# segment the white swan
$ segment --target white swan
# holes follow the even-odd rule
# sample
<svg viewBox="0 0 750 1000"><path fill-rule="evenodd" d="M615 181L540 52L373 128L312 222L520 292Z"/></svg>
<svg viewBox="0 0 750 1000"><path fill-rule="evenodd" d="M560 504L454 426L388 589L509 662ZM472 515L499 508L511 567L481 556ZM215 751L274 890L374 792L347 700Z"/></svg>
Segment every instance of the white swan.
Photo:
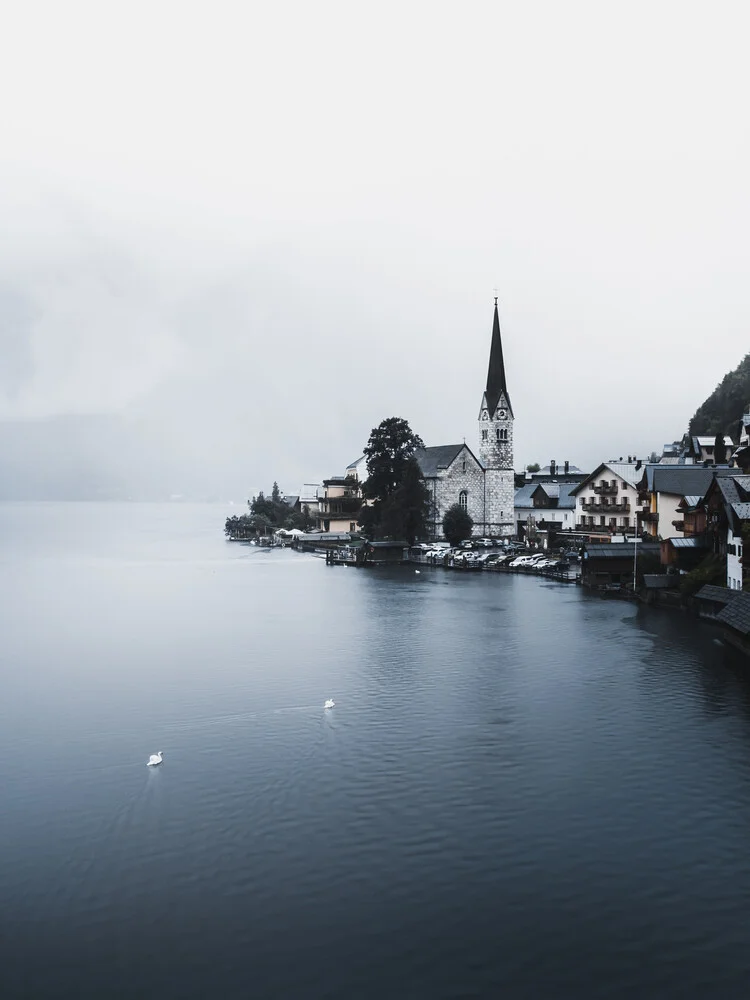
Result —
<svg viewBox="0 0 750 1000"><path fill-rule="evenodd" d="M334 707L335 707L335 702L333 699L329 699L325 701L324 705L324 709L330 709Z"/></svg>
<svg viewBox="0 0 750 1000"><path fill-rule="evenodd" d="M161 765L163 758L163 753L164 752L160 751L156 754L152 754L147 762L147 766L152 766Z"/></svg>
<svg viewBox="0 0 750 1000"><path fill-rule="evenodd" d="M415 569L415 574L419 575L422 572L417 569L416 571Z"/></svg>

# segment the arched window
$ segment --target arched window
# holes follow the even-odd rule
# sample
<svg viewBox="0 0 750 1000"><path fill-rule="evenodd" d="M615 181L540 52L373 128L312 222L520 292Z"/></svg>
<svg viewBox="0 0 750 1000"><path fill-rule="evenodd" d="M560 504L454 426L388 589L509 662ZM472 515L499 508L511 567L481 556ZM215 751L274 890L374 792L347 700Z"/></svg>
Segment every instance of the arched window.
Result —
<svg viewBox="0 0 750 1000"><path fill-rule="evenodd" d="M467 510L468 504L468 493L465 489L459 493L459 504L463 510Z"/></svg>
<svg viewBox="0 0 750 1000"><path fill-rule="evenodd" d="M496 437L497 441L508 441L508 433L507 429L503 428L498 428L496 431Z"/></svg>

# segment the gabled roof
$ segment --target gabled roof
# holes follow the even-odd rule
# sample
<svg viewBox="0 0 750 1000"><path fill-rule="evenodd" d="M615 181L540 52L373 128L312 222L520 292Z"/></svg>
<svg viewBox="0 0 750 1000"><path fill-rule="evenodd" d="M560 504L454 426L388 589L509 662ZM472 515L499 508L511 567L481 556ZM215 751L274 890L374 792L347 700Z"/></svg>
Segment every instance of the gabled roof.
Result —
<svg viewBox="0 0 750 1000"><path fill-rule="evenodd" d="M532 496L540 484L535 483L528 483L516 490L514 496L514 507L533 507Z"/></svg>
<svg viewBox="0 0 750 1000"><path fill-rule="evenodd" d="M507 388L497 305L497 298L495 300L490 356L486 388L486 397L489 413L493 415L497 407L501 394L504 393L507 401L511 416L514 416L509 393Z"/></svg>
<svg viewBox="0 0 750 1000"><path fill-rule="evenodd" d="M537 489L545 492L549 497L558 499L558 509L575 509L576 505L576 501L573 492L577 484L573 483L541 483L537 485Z"/></svg>
<svg viewBox="0 0 750 1000"><path fill-rule="evenodd" d="M434 446L418 450L415 455L424 478L433 478L450 467L462 450L466 449L482 469L482 465L465 442L461 444Z"/></svg>
<svg viewBox="0 0 750 1000"><path fill-rule="evenodd" d="M644 476L647 489L652 492L663 493L679 496L704 496L715 476L715 470L711 468L704 468L700 466L674 465L665 466L659 465L647 465Z"/></svg>
<svg viewBox="0 0 750 1000"><path fill-rule="evenodd" d="M695 598L701 600L706 600L714 602L727 604L735 594L732 591L725 587L708 584L706 584L695 594Z"/></svg>
<svg viewBox="0 0 750 1000"><path fill-rule="evenodd" d="M717 435L709 436L711 435L693 435L692 441L702 447L713 447ZM731 447L735 446L730 435L724 435L724 446Z"/></svg>
<svg viewBox="0 0 750 1000"><path fill-rule="evenodd" d="M606 462L601 464L581 482L574 485L571 493L576 494L584 489L598 478L599 478L604 470L608 470L635 488L641 478L643 466L637 463L622 463Z"/></svg>
<svg viewBox="0 0 750 1000"><path fill-rule="evenodd" d="M359 457L353 462L346 466L346 470L356 469L362 462L366 460L366 456L364 454Z"/></svg>
<svg viewBox="0 0 750 1000"><path fill-rule="evenodd" d="M750 635L750 593L744 592L735 592L726 607L717 613L716 619L727 625L742 635Z"/></svg>

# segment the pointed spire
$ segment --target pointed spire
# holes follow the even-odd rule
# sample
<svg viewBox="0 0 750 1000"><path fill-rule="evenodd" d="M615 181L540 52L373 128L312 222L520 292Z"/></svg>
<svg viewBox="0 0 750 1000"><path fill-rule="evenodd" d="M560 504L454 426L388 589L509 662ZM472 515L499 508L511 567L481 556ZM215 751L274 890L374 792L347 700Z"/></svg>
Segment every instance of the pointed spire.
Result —
<svg viewBox="0 0 750 1000"><path fill-rule="evenodd" d="M505 395L511 415L513 413L506 382L497 304L497 295L495 301L491 346L486 389L487 406L491 415L495 412L501 393Z"/></svg>

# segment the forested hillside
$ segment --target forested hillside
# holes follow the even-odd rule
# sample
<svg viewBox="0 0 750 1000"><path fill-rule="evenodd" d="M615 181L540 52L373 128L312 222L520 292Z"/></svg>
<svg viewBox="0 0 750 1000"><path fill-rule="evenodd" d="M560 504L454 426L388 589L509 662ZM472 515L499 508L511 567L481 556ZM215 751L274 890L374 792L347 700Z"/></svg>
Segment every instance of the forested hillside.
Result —
<svg viewBox="0 0 750 1000"><path fill-rule="evenodd" d="M736 369L726 375L714 391L698 409L690 421L689 434L715 435L719 433L730 434L736 443L738 436L738 431L740 418L750 405L750 352L745 357Z"/></svg>

